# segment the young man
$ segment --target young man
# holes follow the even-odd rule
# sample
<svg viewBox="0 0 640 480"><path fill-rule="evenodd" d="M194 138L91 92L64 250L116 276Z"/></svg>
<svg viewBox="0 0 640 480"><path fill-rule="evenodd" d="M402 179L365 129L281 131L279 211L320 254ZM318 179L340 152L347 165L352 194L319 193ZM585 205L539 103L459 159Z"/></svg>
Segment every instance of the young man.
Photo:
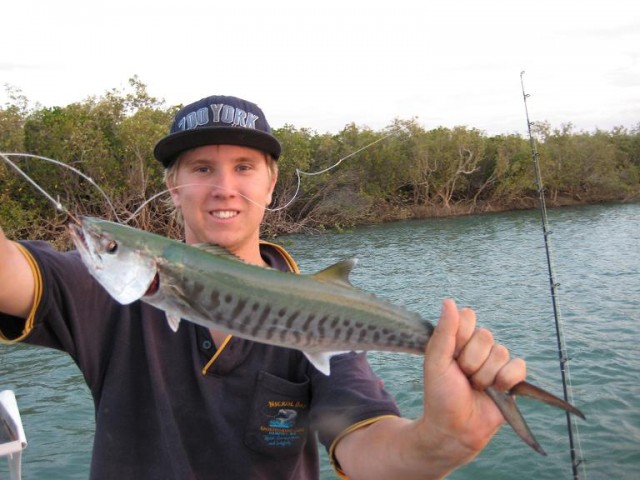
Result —
<svg viewBox="0 0 640 480"><path fill-rule="evenodd" d="M330 377L318 372L299 351L255 343L183 322L176 334L167 326L163 312L141 302L120 306L91 278L76 252L58 253L42 242L11 242L0 232L0 318L0 339L58 348L69 353L82 371L92 393L96 410L96 433L91 471L91 479L130 478L142 479L277 478L311 479L319 477L316 435L329 450L338 470L353 479L440 478L476 456L503 422L501 414L482 390L489 386L505 391L525 378L525 363L510 359L507 349L496 344L488 330L477 329L473 310L457 308L451 300L444 300L441 318L426 351L424 415L415 421L401 418L395 404L371 370L363 354L349 353L332 358ZM212 96L189 105L178 112L169 135L159 141L153 153L166 168L166 180L174 203L183 218L186 243L217 243L248 263L297 272L294 260L280 247L259 241L260 224L277 180L277 161L281 150L261 110L254 104L234 97Z"/></svg>

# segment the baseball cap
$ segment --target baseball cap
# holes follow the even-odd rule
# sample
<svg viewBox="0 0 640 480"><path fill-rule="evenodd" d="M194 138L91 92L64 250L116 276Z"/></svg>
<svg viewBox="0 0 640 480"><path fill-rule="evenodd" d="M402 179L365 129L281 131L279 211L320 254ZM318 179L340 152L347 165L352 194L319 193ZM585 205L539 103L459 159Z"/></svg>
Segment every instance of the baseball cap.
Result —
<svg viewBox="0 0 640 480"><path fill-rule="evenodd" d="M277 160L281 152L281 146L278 140L272 135L272 131L262 110L254 103L232 96L209 96L186 106L180 109L176 114L169 133L157 143L154 149L154 156L168 168L182 151L207 145L224 144L243 146L249 147L264 151Z"/></svg>

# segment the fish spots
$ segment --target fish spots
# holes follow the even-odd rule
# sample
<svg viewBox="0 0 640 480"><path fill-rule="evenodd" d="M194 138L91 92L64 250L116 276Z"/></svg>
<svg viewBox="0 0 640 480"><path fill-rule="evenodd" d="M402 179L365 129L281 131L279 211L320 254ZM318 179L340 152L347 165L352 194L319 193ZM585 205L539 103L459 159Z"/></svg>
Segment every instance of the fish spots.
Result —
<svg viewBox="0 0 640 480"><path fill-rule="evenodd" d="M362 342L366 337L367 335L367 329L363 329L365 328L361 329L358 337L358 341Z"/></svg>
<svg viewBox="0 0 640 480"><path fill-rule="evenodd" d="M317 317L313 314L309 314L302 327L303 332L304 331L308 331L310 327L310 326L315 319Z"/></svg>
<svg viewBox="0 0 640 480"><path fill-rule="evenodd" d="M285 323L285 329L280 330L280 339L283 343L287 337L287 333L298 333L298 342L299 340L299 333L293 329L296 320L301 314L300 310L295 310L291 315L289 315Z"/></svg>
<svg viewBox="0 0 640 480"><path fill-rule="evenodd" d="M317 330L319 337L320 338L326 337L325 336L325 323L328 321L329 317L328 315L325 315L318 321L317 326Z"/></svg>
<svg viewBox="0 0 640 480"><path fill-rule="evenodd" d="M255 317L255 314L259 311L260 307L259 303L254 301L249 308L249 310L242 319L240 328L243 333L248 329L248 327L252 325Z"/></svg>
<svg viewBox="0 0 640 480"><path fill-rule="evenodd" d="M340 339L342 334L342 330L341 328L338 328L334 329L333 339L334 341Z"/></svg>
<svg viewBox="0 0 640 480"><path fill-rule="evenodd" d="M220 304L220 292L213 290L210 294L210 304L211 308L215 310L215 309L219 308Z"/></svg>
<svg viewBox="0 0 640 480"><path fill-rule="evenodd" d="M296 319L300 316L301 312L299 310L295 310L287 319L286 324L285 324L287 329L291 329L293 326Z"/></svg>
<svg viewBox="0 0 640 480"><path fill-rule="evenodd" d="M266 305L263 310L260 314L250 333L254 338L261 331L265 323L269 317L271 313L271 307L268 305Z"/></svg>
<svg viewBox="0 0 640 480"><path fill-rule="evenodd" d="M187 289L190 293L190 295L196 297L196 296L200 296L204 290L204 285L199 282L195 282L190 281L186 282Z"/></svg>
<svg viewBox="0 0 640 480"><path fill-rule="evenodd" d="M232 316L235 317L239 316L246 306L247 302L247 300L240 299L237 303L235 307L232 312Z"/></svg>

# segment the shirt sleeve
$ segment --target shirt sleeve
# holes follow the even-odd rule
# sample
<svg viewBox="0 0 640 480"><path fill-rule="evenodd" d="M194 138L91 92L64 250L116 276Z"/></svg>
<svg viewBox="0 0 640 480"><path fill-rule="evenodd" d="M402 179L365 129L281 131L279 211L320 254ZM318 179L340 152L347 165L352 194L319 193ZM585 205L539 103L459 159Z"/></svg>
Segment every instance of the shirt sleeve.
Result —
<svg viewBox="0 0 640 480"><path fill-rule="evenodd" d="M320 442L325 446L338 473L341 474L339 467L333 456L337 441L355 429L364 427L389 416L401 416L398 407L394 399L385 389L382 381L372 370L366 358L366 353L352 353L337 355L331 359L331 375L326 376L310 365L310 377L312 381L311 426L317 431Z"/></svg>
<svg viewBox="0 0 640 480"><path fill-rule="evenodd" d="M0 314L2 328L0 330L0 343L16 343L25 339L33 328L35 314L41 301L42 295L42 276L36 261L29 251L20 243L16 243L19 250L25 258L31 270L34 280L34 292L33 305L26 319L4 314Z"/></svg>
<svg viewBox="0 0 640 480"><path fill-rule="evenodd" d="M4 326L0 336L4 342L20 342L57 349L68 353L83 372L89 386L100 379L102 367L109 355L109 338L113 338L119 323L128 321L126 313L91 276L76 251L58 252L46 242L36 241L27 241L18 243L32 266L37 285L37 298L28 320L2 315L2 322Z"/></svg>

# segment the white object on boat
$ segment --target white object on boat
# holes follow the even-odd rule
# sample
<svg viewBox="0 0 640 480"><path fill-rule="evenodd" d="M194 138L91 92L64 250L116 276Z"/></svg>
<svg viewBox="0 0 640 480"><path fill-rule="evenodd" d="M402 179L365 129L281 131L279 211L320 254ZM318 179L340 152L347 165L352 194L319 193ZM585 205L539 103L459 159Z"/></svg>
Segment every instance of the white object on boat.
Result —
<svg viewBox="0 0 640 480"><path fill-rule="evenodd" d="M0 391L0 457L4 456L8 456L10 477L11 480L21 480L21 460L22 450L27 447L27 442L22 423L14 392L10 390Z"/></svg>

